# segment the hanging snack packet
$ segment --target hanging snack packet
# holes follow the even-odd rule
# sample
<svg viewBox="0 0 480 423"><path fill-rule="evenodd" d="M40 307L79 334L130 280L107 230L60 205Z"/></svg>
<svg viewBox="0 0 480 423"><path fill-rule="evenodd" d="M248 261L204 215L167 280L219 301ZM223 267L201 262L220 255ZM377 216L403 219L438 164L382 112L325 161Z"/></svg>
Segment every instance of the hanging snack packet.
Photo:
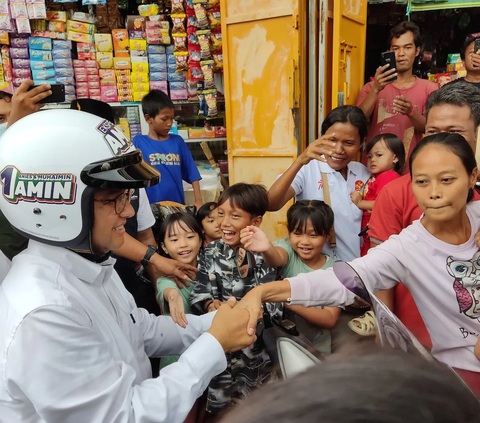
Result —
<svg viewBox="0 0 480 423"><path fill-rule="evenodd" d="M190 28L195 28L196 31L197 25L197 21L195 15L189 15L191 16L187 16L187 30Z"/></svg>
<svg viewBox="0 0 480 423"><path fill-rule="evenodd" d="M205 90L204 93L205 97L205 101L207 105L208 110L207 111L207 117L210 118L216 117L218 115L217 100L217 93L216 89L212 89L210 90Z"/></svg>
<svg viewBox="0 0 480 423"><path fill-rule="evenodd" d="M199 43L197 35L197 28L195 27L190 26L188 27L187 28L188 40L188 44L191 45L199 45Z"/></svg>
<svg viewBox="0 0 480 423"><path fill-rule="evenodd" d="M186 72L189 70L188 61L188 52L176 52L174 54L176 61L176 73L182 72Z"/></svg>
<svg viewBox="0 0 480 423"><path fill-rule="evenodd" d="M203 73L199 62L191 61L190 59L189 63L190 79L196 81L203 81L204 79Z"/></svg>
<svg viewBox="0 0 480 423"><path fill-rule="evenodd" d="M213 54L214 65L213 70L215 72L222 72L223 70L223 54Z"/></svg>
<svg viewBox="0 0 480 423"><path fill-rule="evenodd" d="M190 44L188 46L188 52L191 60L195 61L200 62L201 59L200 48L198 45L194 45Z"/></svg>
<svg viewBox="0 0 480 423"><path fill-rule="evenodd" d="M214 61L212 60L207 60L200 63L201 67L204 77L204 85L205 89L210 89L215 87L213 72Z"/></svg>
<svg viewBox="0 0 480 423"><path fill-rule="evenodd" d="M211 34L211 52L217 54L222 53L222 36L221 32L216 32Z"/></svg>
<svg viewBox="0 0 480 423"><path fill-rule="evenodd" d="M186 33L185 23L186 14L178 14L174 15L172 14L171 16L173 24L172 34Z"/></svg>
<svg viewBox="0 0 480 423"><path fill-rule="evenodd" d="M183 52L187 52L187 37L186 33L176 33L172 35L174 43L174 53Z"/></svg>
<svg viewBox="0 0 480 423"><path fill-rule="evenodd" d="M212 31L216 29L221 27L221 18L220 9L218 6L207 11L207 13L210 25L210 28Z"/></svg>
<svg viewBox="0 0 480 423"><path fill-rule="evenodd" d="M207 0L207 10L209 10L213 8L219 7L220 3L220 0Z"/></svg>
<svg viewBox="0 0 480 423"><path fill-rule="evenodd" d="M207 14L206 9L206 2L203 0L193 0L195 15L197 19L197 27L200 29L208 29L209 27L209 23Z"/></svg>
<svg viewBox="0 0 480 423"><path fill-rule="evenodd" d="M206 117L208 113L208 108L205 100L205 96L203 92L203 90L199 90L197 84L197 95L199 102L199 110L198 115L201 116Z"/></svg>
<svg viewBox="0 0 480 423"><path fill-rule="evenodd" d="M171 14L181 14L185 13L183 0L172 0L172 5Z"/></svg>
<svg viewBox="0 0 480 423"><path fill-rule="evenodd" d="M211 34L210 30L199 30L201 31L197 31L198 43L199 41L201 52L201 56L202 60L206 60L211 58L210 45L210 34Z"/></svg>

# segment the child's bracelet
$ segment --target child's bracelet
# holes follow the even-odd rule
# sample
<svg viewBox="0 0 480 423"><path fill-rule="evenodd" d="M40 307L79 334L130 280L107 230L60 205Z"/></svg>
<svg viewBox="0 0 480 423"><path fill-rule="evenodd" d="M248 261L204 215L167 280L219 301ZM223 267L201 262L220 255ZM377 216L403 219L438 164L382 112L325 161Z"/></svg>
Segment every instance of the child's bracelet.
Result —
<svg viewBox="0 0 480 423"><path fill-rule="evenodd" d="M208 300L204 305L204 311L208 312L209 305L210 306L213 302L213 300Z"/></svg>

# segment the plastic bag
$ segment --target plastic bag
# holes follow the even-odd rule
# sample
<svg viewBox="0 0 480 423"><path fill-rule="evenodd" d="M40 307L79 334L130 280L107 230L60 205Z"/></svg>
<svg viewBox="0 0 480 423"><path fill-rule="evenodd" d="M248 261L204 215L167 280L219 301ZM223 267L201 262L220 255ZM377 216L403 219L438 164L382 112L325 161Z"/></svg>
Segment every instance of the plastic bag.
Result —
<svg viewBox="0 0 480 423"><path fill-rule="evenodd" d="M183 0L172 0L172 5L171 14L183 14L185 13Z"/></svg>
<svg viewBox="0 0 480 423"><path fill-rule="evenodd" d="M186 14L178 14L174 15L172 14L171 16L173 24L172 34L184 33L186 32L185 23Z"/></svg>
<svg viewBox="0 0 480 423"><path fill-rule="evenodd" d="M212 89L210 90L205 90L204 93L205 97L205 101L207 105L207 117L212 118L217 116L218 114L217 101L217 93L216 89Z"/></svg>
<svg viewBox="0 0 480 423"><path fill-rule="evenodd" d="M223 70L223 54L213 54L214 65L213 70L215 72L222 72Z"/></svg>
<svg viewBox="0 0 480 423"><path fill-rule="evenodd" d="M206 2L201 0L193 0L195 14L197 21L197 27L200 29L208 29L209 27L209 23L206 8Z"/></svg>
<svg viewBox="0 0 480 423"><path fill-rule="evenodd" d="M221 32L213 32L215 33L211 33L211 52L217 54L222 53L222 36Z"/></svg>
<svg viewBox="0 0 480 423"><path fill-rule="evenodd" d="M206 60L211 58L210 45L210 36L211 34L210 30L199 30L201 31L197 31L197 36L201 51L201 59Z"/></svg>
<svg viewBox="0 0 480 423"><path fill-rule="evenodd" d="M210 26L210 28L212 31L221 27L221 16L219 7L217 7L207 11L207 15L209 20Z"/></svg>
<svg viewBox="0 0 480 423"><path fill-rule="evenodd" d="M187 52L187 34L185 33L181 33L179 34L172 34L173 39L175 48L173 53L186 52Z"/></svg>
<svg viewBox="0 0 480 423"><path fill-rule="evenodd" d="M204 77L204 86L206 90L210 89L215 87L213 72L214 61L212 60L207 60L200 63L201 67Z"/></svg>
<svg viewBox="0 0 480 423"><path fill-rule="evenodd" d="M189 70L188 61L188 52L176 52L178 53L174 53L174 55L176 59L176 71L177 73L182 72L186 72Z"/></svg>

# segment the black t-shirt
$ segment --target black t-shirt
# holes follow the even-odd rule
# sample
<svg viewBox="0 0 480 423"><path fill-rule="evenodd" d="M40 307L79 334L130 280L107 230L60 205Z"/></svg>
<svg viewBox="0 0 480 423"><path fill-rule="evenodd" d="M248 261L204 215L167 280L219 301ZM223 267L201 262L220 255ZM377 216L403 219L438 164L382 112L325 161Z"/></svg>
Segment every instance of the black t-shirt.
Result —
<svg viewBox="0 0 480 423"><path fill-rule="evenodd" d="M12 260L14 256L15 256L27 248L28 244L28 239L16 232L10 224L2 212L0 212L0 249L5 255L8 259Z"/></svg>
<svg viewBox="0 0 480 423"><path fill-rule="evenodd" d="M458 78L455 80L450 82L449 84L458 83L463 83L472 85L480 89L480 82L471 82L464 79L466 78Z"/></svg>

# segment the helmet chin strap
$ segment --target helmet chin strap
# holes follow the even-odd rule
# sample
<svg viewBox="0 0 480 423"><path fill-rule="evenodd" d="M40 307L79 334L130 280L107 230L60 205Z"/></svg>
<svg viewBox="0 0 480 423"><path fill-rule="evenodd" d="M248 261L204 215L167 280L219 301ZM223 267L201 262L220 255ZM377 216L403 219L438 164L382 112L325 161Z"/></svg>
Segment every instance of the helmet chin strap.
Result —
<svg viewBox="0 0 480 423"><path fill-rule="evenodd" d="M94 249L92 241L92 230L90 229L86 238L73 248L67 248L76 253L86 259L92 262L99 263L106 261L110 257L112 252L110 251L106 253L98 253L94 252Z"/></svg>

